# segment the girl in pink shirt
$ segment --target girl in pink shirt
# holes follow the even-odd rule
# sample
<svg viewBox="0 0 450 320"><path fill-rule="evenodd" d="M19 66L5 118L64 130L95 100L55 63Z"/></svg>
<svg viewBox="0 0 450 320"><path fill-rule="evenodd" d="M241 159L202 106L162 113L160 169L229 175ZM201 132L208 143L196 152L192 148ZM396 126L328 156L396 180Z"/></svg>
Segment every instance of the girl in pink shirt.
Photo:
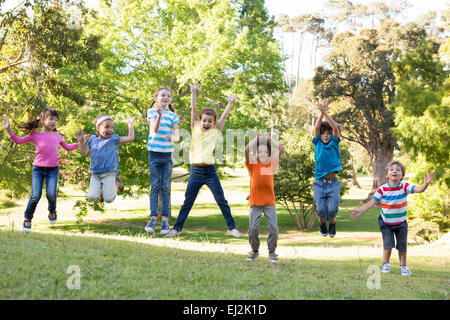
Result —
<svg viewBox="0 0 450 320"><path fill-rule="evenodd" d="M38 119L30 122L20 127L30 134L23 137L18 137L11 129L8 118L4 117L2 123L15 144L24 144L31 141L35 144L36 152L32 170L32 186L31 195L25 213L25 220L23 225L23 229L26 233L31 231L31 222L38 203L41 197L44 179L46 183L46 195L48 200L49 220L52 225L57 221L56 206L56 198L57 182L59 167L59 153L58 146L61 145L66 151L72 151L78 148L78 143L69 145L64 140L56 129L56 125L59 119L59 115L56 110L45 108ZM43 127L42 131L34 131L39 125L41 122Z"/></svg>

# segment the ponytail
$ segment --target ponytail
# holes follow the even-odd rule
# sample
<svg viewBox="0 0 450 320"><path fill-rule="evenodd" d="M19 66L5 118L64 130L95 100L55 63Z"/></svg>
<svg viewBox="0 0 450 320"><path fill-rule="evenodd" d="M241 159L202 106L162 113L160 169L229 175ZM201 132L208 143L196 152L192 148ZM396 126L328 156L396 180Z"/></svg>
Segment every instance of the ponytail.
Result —
<svg viewBox="0 0 450 320"><path fill-rule="evenodd" d="M41 120L45 119L46 116L55 116L59 118L59 112L54 109L49 108L45 108L41 113L39 117L35 120L30 121L18 127L21 129L27 134L31 133L40 126L39 125L39 124ZM57 132L57 130L55 127L54 131Z"/></svg>

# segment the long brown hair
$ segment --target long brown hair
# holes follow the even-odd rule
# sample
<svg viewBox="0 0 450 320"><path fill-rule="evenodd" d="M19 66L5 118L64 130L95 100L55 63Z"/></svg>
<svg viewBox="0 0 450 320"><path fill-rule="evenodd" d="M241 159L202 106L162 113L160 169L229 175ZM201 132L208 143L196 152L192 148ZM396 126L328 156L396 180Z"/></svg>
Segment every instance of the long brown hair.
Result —
<svg viewBox="0 0 450 320"><path fill-rule="evenodd" d="M39 123L47 117L50 116L54 116L58 118L59 120L59 114L57 110L49 108L45 108L41 113L40 115L41 116L36 119L28 122L18 127L21 129L27 134L32 132L39 127ZM57 132L57 129L56 128L53 130Z"/></svg>
<svg viewBox="0 0 450 320"><path fill-rule="evenodd" d="M152 108L156 101L156 97L159 95L160 91L165 90L169 91L170 93L172 92L169 88L165 87L161 87L159 88L155 91L154 98L153 102L151 103L150 108ZM170 103L168 106L168 107L170 111L175 112L173 107Z"/></svg>

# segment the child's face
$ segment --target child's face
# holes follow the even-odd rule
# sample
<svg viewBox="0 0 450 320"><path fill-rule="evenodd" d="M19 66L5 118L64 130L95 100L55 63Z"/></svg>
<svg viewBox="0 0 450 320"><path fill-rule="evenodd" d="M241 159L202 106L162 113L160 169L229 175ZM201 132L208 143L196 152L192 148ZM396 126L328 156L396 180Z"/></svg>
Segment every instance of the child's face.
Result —
<svg viewBox="0 0 450 320"><path fill-rule="evenodd" d="M322 133L321 134L321 141L325 144L329 142L330 142L331 138L331 133L332 135L331 131L326 130Z"/></svg>
<svg viewBox="0 0 450 320"><path fill-rule="evenodd" d="M171 102L172 100L170 91L166 90L167 89L163 89L159 91L159 92L155 99L155 100L157 104L158 105L164 108L168 106Z"/></svg>
<svg viewBox="0 0 450 320"><path fill-rule="evenodd" d="M44 117L43 121L42 121L44 128L50 131L54 131L56 127L58 120L59 120L57 116L47 115L49 116Z"/></svg>
<svg viewBox="0 0 450 320"><path fill-rule="evenodd" d="M98 133L100 137L100 138L107 139L111 137L114 131L114 123L112 120L108 119L109 120L104 120L104 121L100 123L100 125L96 127Z"/></svg>
<svg viewBox="0 0 450 320"><path fill-rule="evenodd" d="M203 129L203 130L207 131L208 130L215 125L215 117L211 115L205 114L203 114L201 118L201 125Z"/></svg>
<svg viewBox="0 0 450 320"><path fill-rule="evenodd" d="M257 155L257 161L264 164L268 162L269 160L269 156L268 147L265 145L260 145L258 146Z"/></svg>
<svg viewBox="0 0 450 320"><path fill-rule="evenodd" d="M396 181L401 181L403 177L402 169L399 165L395 164L388 168L387 176L388 174L388 180L398 182Z"/></svg>

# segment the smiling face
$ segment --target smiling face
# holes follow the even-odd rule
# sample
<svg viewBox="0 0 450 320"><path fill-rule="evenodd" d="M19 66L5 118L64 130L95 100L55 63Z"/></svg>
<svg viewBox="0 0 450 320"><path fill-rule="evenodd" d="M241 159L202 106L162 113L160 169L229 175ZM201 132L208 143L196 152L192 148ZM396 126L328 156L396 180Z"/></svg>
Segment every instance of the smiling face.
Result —
<svg viewBox="0 0 450 320"><path fill-rule="evenodd" d="M160 106L165 109L166 108L168 107L172 100L171 93L170 91L164 88L157 92L155 99L156 104Z"/></svg>
<svg viewBox="0 0 450 320"><path fill-rule="evenodd" d="M114 123L112 120L108 119L101 122L96 128L100 138L103 139L107 139L111 137L114 131Z"/></svg>
<svg viewBox="0 0 450 320"><path fill-rule="evenodd" d="M387 178L391 186L397 185L403 178L404 175L402 167L398 164L395 163L387 167Z"/></svg>
<svg viewBox="0 0 450 320"><path fill-rule="evenodd" d="M209 130L209 129L215 125L215 117L212 115L204 113L203 115L202 113L201 120L200 118L202 129L205 131Z"/></svg>

